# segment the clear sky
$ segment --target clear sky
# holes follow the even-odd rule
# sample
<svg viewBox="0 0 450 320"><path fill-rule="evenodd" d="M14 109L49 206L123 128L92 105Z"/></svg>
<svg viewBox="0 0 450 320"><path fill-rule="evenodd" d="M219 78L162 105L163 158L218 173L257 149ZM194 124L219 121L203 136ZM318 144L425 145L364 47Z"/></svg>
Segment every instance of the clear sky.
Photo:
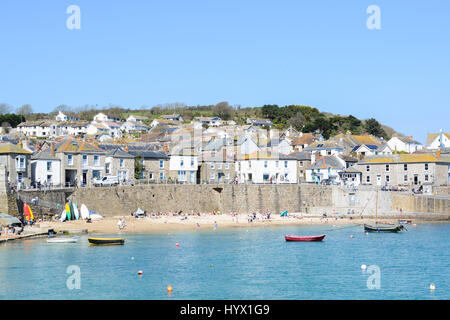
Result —
<svg viewBox="0 0 450 320"><path fill-rule="evenodd" d="M105 106L111 103L127 107L151 106L171 102L182 102L188 105L213 104L222 101L247 106L299 104L310 105L325 111L362 118L374 117L385 124L424 143L427 133L450 128L450 0L409 1L355 0L340 1L264 0L161 0L123 1L77 0L65 1L43 0L1 0L0 5L0 101L17 107L29 102L35 111L50 112L60 103L75 107L87 104ZM81 10L81 30L69 30L66 25L68 5L77 4ZM366 9L371 5L378 5L381 10L381 30L368 30Z"/></svg>

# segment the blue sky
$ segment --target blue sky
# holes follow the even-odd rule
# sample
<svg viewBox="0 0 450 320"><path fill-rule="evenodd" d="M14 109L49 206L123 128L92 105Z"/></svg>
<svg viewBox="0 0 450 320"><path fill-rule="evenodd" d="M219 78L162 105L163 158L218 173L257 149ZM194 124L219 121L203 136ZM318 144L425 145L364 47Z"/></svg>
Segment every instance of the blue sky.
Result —
<svg viewBox="0 0 450 320"><path fill-rule="evenodd" d="M212 104L222 101L247 106L299 104L315 106L321 110L344 115L352 114L360 118L374 117L383 123L424 143L427 132L437 132L440 128L449 131L450 113L450 0L409 1L352 0L344 1L293 1L236 0L100 1L91 0L53 1L4 0L0 4L0 101L16 107L29 102L36 111L49 112L61 103L71 106L116 104L126 107L150 106L171 102L183 102L189 105ZM72 3L81 8L81 30L70 30L66 28L67 8ZM366 27L367 7L374 4L381 8L381 30L370 30Z"/></svg>

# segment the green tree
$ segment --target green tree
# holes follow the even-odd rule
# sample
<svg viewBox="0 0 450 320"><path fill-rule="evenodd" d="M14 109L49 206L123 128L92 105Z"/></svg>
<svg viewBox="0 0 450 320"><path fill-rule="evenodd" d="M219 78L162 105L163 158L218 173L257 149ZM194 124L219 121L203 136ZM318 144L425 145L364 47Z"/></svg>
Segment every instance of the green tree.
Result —
<svg viewBox="0 0 450 320"><path fill-rule="evenodd" d="M142 172L144 172L144 167L141 161L142 159L141 155L142 154L138 153L135 158L134 166L135 168L135 174L134 172L135 179L141 179L142 177Z"/></svg>
<svg viewBox="0 0 450 320"><path fill-rule="evenodd" d="M379 122L376 119L372 118L371 118L367 120L366 119L364 129L365 127L366 132L372 135L379 137L387 138L387 134L386 133Z"/></svg>
<svg viewBox="0 0 450 320"><path fill-rule="evenodd" d="M267 119L273 120L278 117L279 113L279 109L278 105L265 105L261 108L262 114L263 116L269 118Z"/></svg>

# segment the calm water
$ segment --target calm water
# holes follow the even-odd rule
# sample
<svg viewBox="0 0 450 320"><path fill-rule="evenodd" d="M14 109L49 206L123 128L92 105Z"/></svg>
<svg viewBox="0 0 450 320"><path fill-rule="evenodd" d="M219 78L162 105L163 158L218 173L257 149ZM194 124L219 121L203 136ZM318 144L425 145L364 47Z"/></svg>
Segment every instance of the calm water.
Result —
<svg viewBox="0 0 450 320"><path fill-rule="evenodd" d="M221 229L208 231L126 235L126 245L98 247L88 245L87 236L81 236L77 244L49 244L43 239L11 242L0 246L0 299L278 299L450 299L450 252L449 248L450 224L442 224L419 224L416 228L408 226L409 232L397 234L364 234L362 227L340 228L330 226L263 227L259 228ZM322 243L285 243L284 234L319 234L324 232L328 235ZM381 289L368 289L367 280L370 274L361 270L361 264L379 266L381 273ZM81 290L68 290L66 284L69 275L66 268L71 265L79 265L81 273ZM169 296L166 289L169 284L173 286L173 293ZM429 290L430 282L437 286L433 293ZM137 276L137 270L143 270L143 276ZM180 248L175 246L176 241L180 243Z"/></svg>

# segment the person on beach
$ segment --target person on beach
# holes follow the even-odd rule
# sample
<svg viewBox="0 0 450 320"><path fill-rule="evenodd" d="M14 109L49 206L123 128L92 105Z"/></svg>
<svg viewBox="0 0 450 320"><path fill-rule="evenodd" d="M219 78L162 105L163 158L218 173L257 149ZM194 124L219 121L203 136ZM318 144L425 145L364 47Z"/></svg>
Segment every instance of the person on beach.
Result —
<svg viewBox="0 0 450 320"><path fill-rule="evenodd" d="M214 221L214 230L218 230L217 229L218 226L216 221Z"/></svg>
<svg viewBox="0 0 450 320"><path fill-rule="evenodd" d="M119 219L117 224L120 231L121 228L122 222L120 219Z"/></svg>
<svg viewBox="0 0 450 320"><path fill-rule="evenodd" d="M123 216L122 223L122 228L125 228L126 226L126 222L124 217Z"/></svg>

